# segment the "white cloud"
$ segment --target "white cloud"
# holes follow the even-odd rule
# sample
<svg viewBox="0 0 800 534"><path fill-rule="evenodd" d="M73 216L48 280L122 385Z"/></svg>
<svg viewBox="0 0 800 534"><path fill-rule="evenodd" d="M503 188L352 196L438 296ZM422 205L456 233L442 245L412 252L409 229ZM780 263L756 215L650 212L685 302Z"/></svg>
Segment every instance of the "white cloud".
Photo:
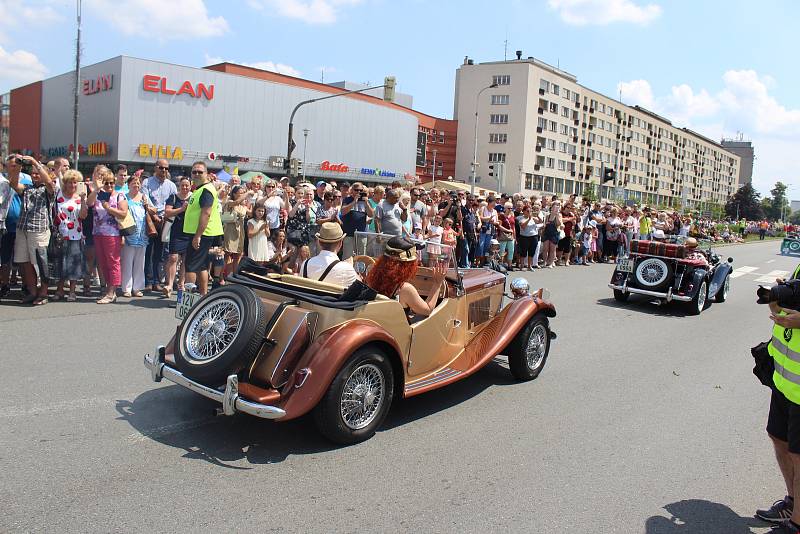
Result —
<svg viewBox="0 0 800 534"><path fill-rule="evenodd" d="M269 71L296 77L301 77L301 72L289 65L267 61L254 62L250 63L228 60L218 57L210 56L206 53L205 58L205 62L207 66L225 62L234 63L240 65L246 66Z"/></svg>
<svg viewBox="0 0 800 534"><path fill-rule="evenodd" d="M733 118L743 127L751 128L758 133L775 135L783 137L800 135L800 109L789 109L778 103L776 99L769 94L768 85L776 83L771 78L761 77L753 70L726 71L723 77L725 88L718 96L719 100Z"/></svg>
<svg viewBox="0 0 800 534"><path fill-rule="evenodd" d="M296 19L314 25L323 25L335 23L341 9L359 4L363 0L247 0L250 6L258 10L266 10L287 18Z"/></svg>
<svg viewBox="0 0 800 534"><path fill-rule="evenodd" d="M229 29L228 23L223 16L210 17L204 0L87 0L86 4L92 15L105 19L126 35L145 35L150 39L154 38L159 40L188 39L214 37L226 33Z"/></svg>
<svg viewBox="0 0 800 534"><path fill-rule="evenodd" d="M650 83L646 80L639 79L628 82L619 82L617 86L617 92L620 96L622 102L628 105L639 105L649 109L654 107L654 99L652 89Z"/></svg>
<svg viewBox="0 0 800 534"><path fill-rule="evenodd" d="M8 51L0 46L0 80L7 82L14 82L14 84L31 82L43 79L48 70L40 61L36 55L30 52L23 50Z"/></svg>
<svg viewBox="0 0 800 534"><path fill-rule="evenodd" d="M570 25L580 26L595 25L605 25L618 22L623 22L641 25L647 25L661 15L661 7L657 4L652 3L643 5L638 4L632 0L547 0L550 8L557 11L562 21Z"/></svg>
<svg viewBox="0 0 800 534"><path fill-rule="evenodd" d="M0 0L0 20L4 21L4 26L0 31L0 42L5 42L9 41L9 35L5 32L15 32L24 31L28 28L27 24L34 22L38 24L51 24L62 19L58 12L51 6L53 0L31 0L24 2L21 0Z"/></svg>

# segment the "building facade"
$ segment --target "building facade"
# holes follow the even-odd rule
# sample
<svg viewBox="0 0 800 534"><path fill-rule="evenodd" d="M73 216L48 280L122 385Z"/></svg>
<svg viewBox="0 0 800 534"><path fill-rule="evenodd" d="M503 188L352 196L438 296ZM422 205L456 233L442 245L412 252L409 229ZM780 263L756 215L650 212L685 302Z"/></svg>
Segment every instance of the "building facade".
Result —
<svg viewBox="0 0 800 534"><path fill-rule="evenodd" d="M740 138L738 139L723 139L720 144L727 150L739 156L741 160L738 175L738 185L739 187L752 182L753 165L755 159L753 146L751 141L746 141Z"/></svg>
<svg viewBox="0 0 800 534"><path fill-rule="evenodd" d="M136 167L152 165L157 158L166 158L176 170L188 168L194 160L205 160L211 170L225 167L259 171L276 176L284 174L283 163L287 148L289 114L298 102L344 92L340 88L248 67L226 63L201 69L123 56L82 68L78 146L82 170L100 163L128 163ZM301 172L309 178L333 178L350 181L389 182L415 172L420 113L372 96L355 94L302 106L294 117L294 158L304 159ZM11 91L10 149L42 154L46 157L69 156L72 149L72 106L74 74L67 73Z"/></svg>
<svg viewBox="0 0 800 534"><path fill-rule="evenodd" d="M521 191L527 194L593 194L615 200L659 205L699 207L708 204L723 204L736 188L741 159L717 143L695 132L674 126L670 121L638 106L630 107L580 85L575 76L530 57L524 60L519 51L515 60L476 64L467 57L456 73L454 117L458 122L457 176L469 182L472 169L474 132L477 131L476 182L485 187L511 193ZM617 176L604 184L602 179L604 168L613 168ZM502 169L503 178L489 177L489 166L496 176L498 164Z"/></svg>

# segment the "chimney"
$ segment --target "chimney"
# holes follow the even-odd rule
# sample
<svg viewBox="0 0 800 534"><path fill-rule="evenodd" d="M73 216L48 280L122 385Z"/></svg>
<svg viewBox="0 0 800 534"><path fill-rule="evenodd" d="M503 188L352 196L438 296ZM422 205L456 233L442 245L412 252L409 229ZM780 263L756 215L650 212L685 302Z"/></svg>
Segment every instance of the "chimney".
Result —
<svg viewBox="0 0 800 534"><path fill-rule="evenodd" d="M517 60L521 60L522 55L522 51L521 50L517 50L516 53Z"/></svg>
<svg viewBox="0 0 800 534"><path fill-rule="evenodd" d="M469 63L469 57L467 56L465 56L463 65L468 65Z"/></svg>

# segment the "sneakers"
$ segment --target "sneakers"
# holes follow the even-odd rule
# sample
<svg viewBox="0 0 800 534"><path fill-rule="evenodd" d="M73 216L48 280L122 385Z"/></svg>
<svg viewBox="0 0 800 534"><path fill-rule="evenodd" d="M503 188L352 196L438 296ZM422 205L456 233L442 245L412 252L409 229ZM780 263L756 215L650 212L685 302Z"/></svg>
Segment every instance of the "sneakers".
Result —
<svg viewBox="0 0 800 534"><path fill-rule="evenodd" d="M784 499L776 501L768 510L757 510L755 514L756 517L765 521L776 523L781 523L790 519L793 512L793 500L788 495Z"/></svg>
<svg viewBox="0 0 800 534"><path fill-rule="evenodd" d="M796 534L800 533L800 529L787 519L786 521L772 527L766 534Z"/></svg>

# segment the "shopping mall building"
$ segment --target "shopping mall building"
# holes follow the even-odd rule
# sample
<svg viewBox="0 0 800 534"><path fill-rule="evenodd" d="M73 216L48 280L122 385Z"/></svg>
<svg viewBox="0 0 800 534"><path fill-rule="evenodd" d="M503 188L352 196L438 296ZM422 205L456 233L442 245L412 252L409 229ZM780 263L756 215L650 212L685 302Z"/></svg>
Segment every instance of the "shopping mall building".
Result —
<svg viewBox="0 0 800 534"><path fill-rule="evenodd" d="M239 174L252 170L275 176L283 176L289 116L298 102L344 92L351 84L329 85L225 62L201 69L122 56L82 68L79 92L79 137L80 167L83 171L99 163L124 163L149 170L156 159L166 158L176 174L196 160L206 161L210 169L238 167ZM422 114L410 108L411 96L399 94L394 104L372 94L354 94L301 106L294 119L294 157L306 161L300 170L310 179L318 178L385 183L410 175L446 177L455 173L456 122ZM11 90L8 148L51 157L70 155L73 137L74 73L67 73Z"/></svg>

